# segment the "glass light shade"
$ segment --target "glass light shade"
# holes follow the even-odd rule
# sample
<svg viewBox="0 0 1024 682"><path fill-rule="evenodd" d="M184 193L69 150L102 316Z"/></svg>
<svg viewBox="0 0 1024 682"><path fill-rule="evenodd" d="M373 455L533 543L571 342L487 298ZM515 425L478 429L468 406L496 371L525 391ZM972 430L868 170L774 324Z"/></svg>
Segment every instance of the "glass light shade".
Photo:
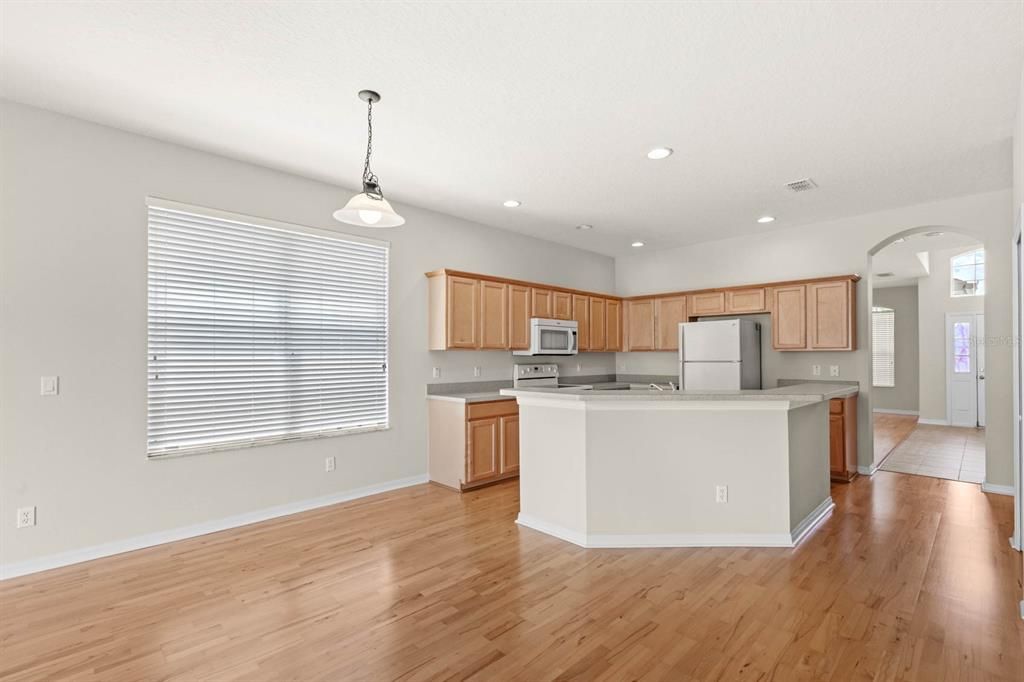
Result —
<svg viewBox="0 0 1024 682"><path fill-rule="evenodd" d="M365 193L361 193L352 197L343 208L337 210L333 213L333 217L340 222L364 227L377 228L387 228L400 226L405 222L404 218L397 214L386 199L373 199Z"/></svg>

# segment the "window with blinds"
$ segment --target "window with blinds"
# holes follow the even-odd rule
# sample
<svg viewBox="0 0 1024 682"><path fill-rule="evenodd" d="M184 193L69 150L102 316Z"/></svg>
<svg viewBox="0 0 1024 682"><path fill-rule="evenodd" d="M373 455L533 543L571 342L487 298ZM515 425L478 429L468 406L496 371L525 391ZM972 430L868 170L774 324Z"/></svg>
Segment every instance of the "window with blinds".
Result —
<svg viewBox="0 0 1024 682"><path fill-rule="evenodd" d="M894 309L882 307L873 307L872 314L872 337L873 387L895 387L895 374L894 370L895 358L895 338Z"/></svg>
<svg viewBox="0 0 1024 682"><path fill-rule="evenodd" d="M380 242L150 199L148 215L148 455L156 457L388 428L388 244Z"/></svg>

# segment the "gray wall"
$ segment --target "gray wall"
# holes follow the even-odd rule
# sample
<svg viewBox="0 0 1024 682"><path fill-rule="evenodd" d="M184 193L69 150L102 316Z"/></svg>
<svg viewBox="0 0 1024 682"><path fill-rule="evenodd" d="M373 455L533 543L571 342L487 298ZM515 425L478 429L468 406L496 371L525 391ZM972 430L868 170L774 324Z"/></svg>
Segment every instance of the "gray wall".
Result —
<svg viewBox="0 0 1024 682"><path fill-rule="evenodd" d="M918 320L918 287L915 285L874 289L873 305L894 309L895 339L895 387L873 387L873 408L877 410L892 410L917 412L919 404L919 343Z"/></svg>
<svg viewBox="0 0 1024 682"><path fill-rule="evenodd" d="M0 284L3 291L0 413L0 562L7 564L169 530L425 474L427 440L425 386L435 365L451 381L473 379L473 367L481 367L481 378L510 378L512 362L509 352L432 353L427 350L427 270L449 267L607 292L614 291L614 263L610 258L398 204L408 223L390 231L363 230L334 222L330 214L353 193L346 189L15 104L0 102L2 161ZM390 317L390 430L154 461L146 460L146 196L391 240ZM613 372L613 354L582 356L587 373ZM38 526L14 529L15 508L37 505ZM40 397L39 376L60 375L61 395ZM337 457L337 471L324 473L324 457Z"/></svg>

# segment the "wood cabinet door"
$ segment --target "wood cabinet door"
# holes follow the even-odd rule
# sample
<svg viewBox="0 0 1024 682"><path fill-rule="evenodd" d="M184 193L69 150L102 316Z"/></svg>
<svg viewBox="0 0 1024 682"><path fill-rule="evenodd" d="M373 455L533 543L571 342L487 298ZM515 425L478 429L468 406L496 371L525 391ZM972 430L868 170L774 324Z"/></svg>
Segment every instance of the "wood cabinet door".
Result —
<svg viewBox="0 0 1024 682"><path fill-rule="evenodd" d="M509 336L509 347L514 350L528 349L530 344L531 289L526 286L512 284L508 286Z"/></svg>
<svg viewBox="0 0 1024 682"><path fill-rule="evenodd" d="M607 298L606 303L606 351L623 351L623 326L622 301Z"/></svg>
<svg viewBox="0 0 1024 682"><path fill-rule="evenodd" d="M725 292L726 296L726 312L730 314L755 313L764 312L766 309L766 296L764 288L750 288L752 289L732 290Z"/></svg>
<svg viewBox="0 0 1024 682"><path fill-rule="evenodd" d="M569 292L555 291L552 294L552 314L554 319L565 320L569 320L573 319L572 314L572 296Z"/></svg>
<svg viewBox="0 0 1024 682"><path fill-rule="evenodd" d="M480 295L480 348L487 349L509 349L509 320L508 311L509 305L508 284L482 280L479 287Z"/></svg>
<svg viewBox="0 0 1024 682"><path fill-rule="evenodd" d="M455 276L448 276L447 281L447 348L479 348L479 280Z"/></svg>
<svg viewBox="0 0 1024 682"><path fill-rule="evenodd" d="M501 416L500 421L501 443L499 471L501 475L518 472L519 468L519 415Z"/></svg>
<svg viewBox="0 0 1024 682"><path fill-rule="evenodd" d="M655 349L655 299L643 299L626 301L626 342L628 351L650 351Z"/></svg>
<svg viewBox="0 0 1024 682"><path fill-rule="evenodd" d="M723 314L725 311L725 297L724 292L710 292L708 293L693 294L689 296L690 311L690 315L695 317L698 316Z"/></svg>
<svg viewBox="0 0 1024 682"><path fill-rule="evenodd" d="M853 309L853 283L847 280L807 283L807 348L815 350L853 350L855 343L852 319Z"/></svg>
<svg viewBox="0 0 1024 682"><path fill-rule="evenodd" d="M500 416L473 420L467 422L467 442L466 483L472 483L497 476L499 472L499 452L501 435L499 429Z"/></svg>
<svg viewBox="0 0 1024 682"><path fill-rule="evenodd" d="M655 349L662 351L673 351L678 350L678 325L687 321L686 302L686 296L675 296L655 299L655 319L656 323L655 342Z"/></svg>
<svg viewBox="0 0 1024 682"><path fill-rule="evenodd" d="M589 297L582 295L572 295L572 319L578 322L578 351L586 351L590 350L590 332Z"/></svg>
<svg viewBox="0 0 1024 682"><path fill-rule="evenodd" d="M607 343L606 314L606 302L604 298L589 297L589 304L590 327L589 342L589 350L596 351L606 351Z"/></svg>
<svg viewBox="0 0 1024 682"><path fill-rule="evenodd" d="M806 330L807 317L806 312L806 287L801 284L791 286L777 287L772 290L772 344L774 349L781 350L805 349L807 345Z"/></svg>
<svg viewBox="0 0 1024 682"><path fill-rule="evenodd" d="M532 288L531 292L532 296L531 299L532 317L551 319L553 314L552 307L552 291L548 289L544 289Z"/></svg>
<svg viewBox="0 0 1024 682"><path fill-rule="evenodd" d="M841 415L830 415L829 420L829 447L830 469L831 473L837 475L845 475L845 456L844 417Z"/></svg>

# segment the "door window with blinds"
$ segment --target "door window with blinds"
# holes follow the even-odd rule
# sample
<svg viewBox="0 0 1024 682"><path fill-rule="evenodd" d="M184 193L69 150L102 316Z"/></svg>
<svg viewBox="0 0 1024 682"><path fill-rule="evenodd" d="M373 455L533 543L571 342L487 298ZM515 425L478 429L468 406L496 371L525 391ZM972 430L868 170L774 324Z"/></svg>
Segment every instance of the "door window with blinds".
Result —
<svg viewBox="0 0 1024 682"><path fill-rule="evenodd" d="M872 336L873 386L878 387L895 387L895 335L894 310L886 307L873 307L872 314Z"/></svg>
<svg viewBox="0 0 1024 682"><path fill-rule="evenodd" d="M151 199L148 203L148 455L153 457L238 447L388 428L388 247L386 243Z"/></svg>

